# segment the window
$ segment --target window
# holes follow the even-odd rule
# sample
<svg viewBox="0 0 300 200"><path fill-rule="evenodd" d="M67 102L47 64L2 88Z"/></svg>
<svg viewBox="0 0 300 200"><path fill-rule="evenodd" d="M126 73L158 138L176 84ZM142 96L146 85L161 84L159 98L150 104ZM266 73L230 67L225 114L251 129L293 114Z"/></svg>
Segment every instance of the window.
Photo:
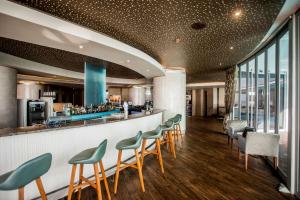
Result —
<svg viewBox="0 0 300 200"><path fill-rule="evenodd" d="M289 87L288 83L289 69L289 32L286 32L279 40L279 104L278 123L279 127L280 141L279 167L285 174L286 176L287 172L288 166L287 167L288 161L288 93Z"/></svg>
<svg viewBox="0 0 300 200"><path fill-rule="evenodd" d="M248 67L248 105L249 119L248 117L250 127L254 127L255 126L256 108L256 89L255 84L256 78L255 63L255 59L254 59L250 61L249 60Z"/></svg>
<svg viewBox="0 0 300 200"><path fill-rule="evenodd" d="M279 150L278 167L279 173L286 184L291 183L293 177L297 177L297 183L298 193L300 197L300 132L298 133L299 124L298 115L292 113L300 112L294 108L300 109L299 97L300 89L295 85L294 90L292 83L299 84L300 78L300 11L296 14L297 22L293 24L291 19L266 46L258 51L258 53L242 62L239 66L240 74L239 78L240 90L236 92L236 96L239 95L239 101L235 101L235 107L240 107L240 115L242 120L248 120L248 125L256 128L258 132L276 133L280 135ZM291 145L291 130L297 132L298 138L296 145ZM297 25L296 35L291 38L291 31L295 24ZM294 163L297 163L297 175L291 170ZM294 161L294 152L298 153L298 160ZM291 48L295 50L296 56L292 56ZM290 44L297 43L297 49ZM291 120L291 116L296 116L295 120ZM296 77L296 80L292 80L291 77ZM291 65L295 61L297 65ZM297 41L292 41L295 37ZM297 125L292 122L296 121ZM238 102L239 106L236 105Z"/></svg>
<svg viewBox="0 0 300 200"><path fill-rule="evenodd" d="M257 119L257 131L259 132L263 132L264 130L264 122L265 116L264 118L265 106L265 54L263 51L257 58L257 72L258 76L257 87L257 93L258 103L257 108L258 106Z"/></svg>
<svg viewBox="0 0 300 200"><path fill-rule="evenodd" d="M240 73L241 80L240 85L241 94L240 95L240 102L241 116L241 120L247 120L247 65L245 64L241 66L240 69L241 72Z"/></svg>
<svg viewBox="0 0 300 200"><path fill-rule="evenodd" d="M275 63L276 59L276 44L273 44L267 51L267 66L268 90L268 99L269 107L268 105L267 124L267 131L269 132L273 132L275 131L276 103L276 67Z"/></svg>

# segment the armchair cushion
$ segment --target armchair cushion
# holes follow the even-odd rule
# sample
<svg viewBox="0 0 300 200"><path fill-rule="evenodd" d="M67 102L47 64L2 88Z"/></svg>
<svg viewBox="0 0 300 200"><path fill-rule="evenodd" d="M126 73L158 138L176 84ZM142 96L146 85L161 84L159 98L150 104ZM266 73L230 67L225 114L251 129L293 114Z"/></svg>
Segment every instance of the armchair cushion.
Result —
<svg viewBox="0 0 300 200"><path fill-rule="evenodd" d="M237 139L238 137L236 133L239 132L243 132L245 128L246 126L247 128L247 121L245 120L229 120L227 126L228 132L227 132L229 136L233 139Z"/></svg>
<svg viewBox="0 0 300 200"><path fill-rule="evenodd" d="M238 143L240 150L246 154L256 155L267 156L278 157L279 149L279 142L280 136L279 134L269 133L263 133L249 132L245 138L241 135L238 136Z"/></svg>

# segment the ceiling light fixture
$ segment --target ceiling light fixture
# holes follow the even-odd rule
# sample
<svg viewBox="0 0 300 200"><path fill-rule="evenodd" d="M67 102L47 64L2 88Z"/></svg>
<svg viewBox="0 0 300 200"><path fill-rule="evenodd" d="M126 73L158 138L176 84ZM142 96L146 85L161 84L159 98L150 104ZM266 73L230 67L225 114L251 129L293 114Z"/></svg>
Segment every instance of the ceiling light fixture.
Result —
<svg viewBox="0 0 300 200"><path fill-rule="evenodd" d="M232 46L231 45L230 50L233 50L235 48Z"/></svg>
<svg viewBox="0 0 300 200"><path fill-rule="evenodd" d="M240 17L242 13L241 10L238 10L234 12L234 16L236 17Z"/></svg>
<svg viewBox="0 0 300 200"><path fill-rule="evenodd" d="M150 70L148 69L145 71L150 72Z"/></svg>
<svg viewBox="0 0 300 200"><path fill-rule="evenodd" d="M192 29L199 30L206 28L206 24L205 23L197 22L195 24L194 22L191 26Z"/></svg>
<svg viewBox="0 0 300 200"><path fill-rule="evenodd" d="M79 45L79 48L82 49L83 49L83 45Z"/></svg>
<svg viewBox="0 0 300 200"><path fill-rule="evenodd" d="M177 44L180 43L181 39L180 38L176 38L175 41Z"/></svg>
<svg viewBox="0 0 300 200"><path fill-rule="evenodd" d="M127 63L131 63L130 62L129 58L128 60L126 60Z"/></svg>

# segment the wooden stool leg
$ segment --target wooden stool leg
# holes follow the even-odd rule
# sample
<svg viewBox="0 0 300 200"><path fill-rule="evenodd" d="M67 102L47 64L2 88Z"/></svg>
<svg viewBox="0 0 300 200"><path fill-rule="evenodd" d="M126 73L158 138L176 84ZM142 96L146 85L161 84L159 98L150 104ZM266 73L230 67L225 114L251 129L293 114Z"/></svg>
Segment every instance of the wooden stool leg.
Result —
<svg viewBox="0 0 300 200"><path fill-rule="evenodd" d="M170 131L166 131L166 139L167 143L166 141L167 147L168 152L171 152L170 141Z"/></svg>
<svg viewBox="0 0 300 200"><path fill-rule="evenodd" d="M145 155L144 156L145 152L146 144L147 144L147 140L145 139L144 138L142 145L141 158L141 166L143 166L144 157Z"/></svg>
<svg viewBox="0 0 300 200"><path fill-rule="evenodd" d="M170 130L169 134L170 144L171 153L173 153L173 156L176 160L176 154L174 142L172 137L172 133Z"/></svg>
<svg viewBox="0 0 300 200"><path fill-rule="evenodd" d="M115 176L114 187L114 191L115 195L117 193L117 189L119 176L121 161L122 155L122 150L119 150L118 155L117 167Z"/></svg>
<svg viewBox="0 0 300 200"><path fill-rule="evenodd" d="M155 146L155 151L158 152L158 148L156 143ZM157 154L158 155L154 155L158 161L159 159L159 155ZM160 143L160 139L158 139L159 141L159 145Z"/></svg>
<svg viewBox="0 0 300 200"><path fill-rule="evenodd" d="M230 137L228 135L228 146L230 143Z"/></svg>
<svg viewBox="0 0 300 200"><path fill-rule="evenodd" d="M139 154L137 149L135 149L135 154L137 162L137 166L139 175L140 182L142 189L143 192L145 192L144 183L142 172L142 169L140 163Z"/></svg>
<svg viewBox="0 0 300 200"><path fill-rule="evenodd" d="M76 170L76 164L73 164L72 167L71 177L70 182L68 194L68 196L67 200L71 200L73 191L74 189L74 182Z"/></svg>
<svg viewBox="0 0 300 200"><path fill-rule="evenodd" d="M181 131L181 127L179 123L178 125L179 132L181 139L181 148L182 146L183 135Z"/></svg>
<svg viewBox="0 0 300 200"><path fill-rule="evenodd" d="M100 181L98 166L98 165L99 164L95 163L92 165L94 166L94 170L96 182L96 187L98 200L102 200L101 188Z"/></svg>
<svg viewBox="0 0 300 200"><path fill-rule="evenodd" d="M40 194L41 195L41 199L43 200L47 200L46 194L44 189L40 176L39 178L35 180Z"/></svg>
<svg viewBox="0 0 300 200"><path fill-rule="evenodd" d="M179 132L178 125L176 125L176 140L178 143L179 139Z"/></svg>
<svg viewBox="0 0 300 200"><path fill-rule="evenodd" d="M273 157L273 165L274 169L277 169L278 165L278 161L277 157Z"/></svg>
<svg viewBox="0 0 300 200"><path fill-rule="evenodd" d="M24 187L20 188L18 190L18 199L20 200L24 200Z"/></svg>
<svg viewBox="0 0 300 200"><path fill-rule="evenodd" d="M245 169L247 172L248 164L248 154L245 154Z"/></svg>
<svg viewBox="0 0 300 200"><path fill-rule="evenodd" d="M79 184L83 183L82 182L82 181L81 177L83 176L83 166L85 165L81 164L80 163L79 177L78 185ZM79 187L78 192L78 200L82 199L81 198L81 187Z"/></svg>
<svg viewBox="0 0 300 200"><path fill-rule="evenodd" d="M102 175L104 183L105 186L108 199L109 200L111 199L110 193L107 180L104 168L102 161L102 160L99 162Z"/></svg>
<svg viewBox="0 0 300 200"><path fill-rule="evenodd" d="M163 164L162 156L160 148L160 139L156 139L157 150L159 161L160 166L161 168L161 172L164 173L164 169Z"/></svg>

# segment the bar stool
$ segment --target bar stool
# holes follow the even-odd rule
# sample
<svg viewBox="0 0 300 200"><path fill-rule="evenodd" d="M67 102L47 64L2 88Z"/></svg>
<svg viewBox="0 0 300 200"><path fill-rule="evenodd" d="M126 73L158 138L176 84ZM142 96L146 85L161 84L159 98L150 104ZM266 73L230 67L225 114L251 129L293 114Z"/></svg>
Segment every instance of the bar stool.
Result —
<svg viewBox="0 0 300 200"><path fill-rule="evenodd" d="M182 118L182 115L181 114L177 114L175 117L171 118L173 120L174 124L174 139L176 138L177 142L180 134L181 140L182 143L183 135L181 131L180 123Z"/></svg>
<svg viewBox="0 0 300 200"><path fill-rule="evenodd" d="M107 181L104 168L102 161L102 159L106 151L107 143L107 139L105 139L98 147L85 150L76 155L69 160L69 164L72 164L72 170L71 177L68 194L68 200L71 200L73 191L78 189L78 199L82 198L81 197L81 189L86 186L90 186L96 189L97 193L97 199L100 200L102 199L101 188L100 181L103 179L106 190L108 199L111 199ZM84 164L92 164L94 169L94 174L95 178L94 180L90 180L87 178L83 176L83 172ZM77 164L81 165L80 166L79 175L79 181L77 185L74 185L74 182ZM99 163L101 171L102 177L99 176L99 172L98 163Z"/></svg>
<svg viewBox="0 0 300 200"><path fill-rule="evenodd" d="M161 168L161 172L164 173L164 170L162 156L160 146L161 145L162 129L160 125L156 128L156 129L152 131L144 132L142 135L143 142L142 144L141 161L141 166L143 166L144 157L147 155L152 154L157 155L159 160L159 163ZM155 141L156 146L154 150L151 150L149 151L144 148L146 148L147 140L149 139L154 139Z"/></svg>
<svg viewBox="0 0 300 200"><path fill-rule="evenodd" d="M120 171L126 169L124 168L130 167L134 168L138 170L141 187L143 192L145 192L143 177L142 173L142 169L140 161L138 149L141 145L142 136L142 132L140 130L139 133L134 137L122 140L121 141L117 143L116 148L118 151L118 157L116 173L115 177L114 188L114 192L116 195L118 185L119 173ZM125 150L134 150L136 159L136 162L128 163L123 163L121 162L122 156L122 151Z"/></svg>
<svg viewBox="0 0 300 200"><path fill-rule="evenodd" d="M0 176L0 190L14 190L18 189L19 193L18 199L20 200L24 200L24 187L31 182L35 180L36 183L41 196L42 200L47 200L46 194L42 183L41 176L48 172L49 168L50 168L52 159L52 155L50 153L46 153L33 159L26 162L14 170L6 173Z"/></svg>
<svg viewBox="0 0 300 200"><path fill-rule="evenodd" d="M174 122L172 118L168 120L161 126L162 131L164 134L165 138L163 142L161 142L161 144L165 144L165 142L168 146L168 148L173 155L173 156L176 160L176 153L174 141L172 132L174 131Z"/></svg>

